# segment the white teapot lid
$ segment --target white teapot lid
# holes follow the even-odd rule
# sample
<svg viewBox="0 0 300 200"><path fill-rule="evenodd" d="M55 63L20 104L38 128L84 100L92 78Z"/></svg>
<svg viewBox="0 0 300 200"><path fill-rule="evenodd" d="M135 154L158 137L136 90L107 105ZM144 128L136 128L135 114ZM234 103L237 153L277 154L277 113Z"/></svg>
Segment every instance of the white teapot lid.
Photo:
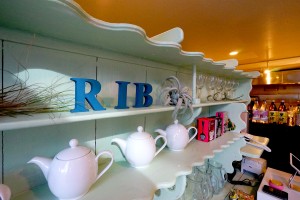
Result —
<svg viewBox="0 0 300 200"><path fill-rule="evenodd" d="M138 131L130 135L130 138L138 140L143 140L148 139L152 137L149 133L145 132L143 132L143 128L142 126L138 126L137 130Z"/></svg>
<svg viewBox="0 0 300 200"><path fill-rule="evenodd" d="M175 121L174 119L174 124L169 125L172 126L176 126L178 128L185 128L182 124L181 125L177 119Z"/></svg>
<svg viewBox="0 0 300 200"><path fill-rule="evenodd" d="M167 128L167 131L173 132L182 131L186 131L187 129L182 124L181 125L177 119L173 121L175 122L174 123L169 125Z"/></svg>
<svg viewBox="0 0 300 200"><path fill-rule="evenodd" d="M82 146L78 146L78 140L76 139L71 139L69 143L70 146L71 147L64 150L63 150L56 155L56 157L58 160L62 160L66 161L76 159L84 156L88 154L91 150L88 148Z"/></svg>

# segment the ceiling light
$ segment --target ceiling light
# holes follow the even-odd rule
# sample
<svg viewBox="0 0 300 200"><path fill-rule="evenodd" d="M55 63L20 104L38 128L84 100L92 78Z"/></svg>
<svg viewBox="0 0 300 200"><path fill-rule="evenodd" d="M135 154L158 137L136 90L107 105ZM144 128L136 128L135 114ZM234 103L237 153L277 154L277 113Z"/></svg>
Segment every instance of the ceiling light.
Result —
<svg viewBox="0 0 300 200"><path fill-rule="evenodd" d="M234 55L237 55L239 53L237 51L233 51L228 54L232 56Z"/></svg>
<svg viewBox="0 0 300 200"><path fill-rule="evenodd" d="M266 69L268 70L265 70L264 72L266 75L266 83L269 84L271 83L271 79L270 70Z"/></svg>

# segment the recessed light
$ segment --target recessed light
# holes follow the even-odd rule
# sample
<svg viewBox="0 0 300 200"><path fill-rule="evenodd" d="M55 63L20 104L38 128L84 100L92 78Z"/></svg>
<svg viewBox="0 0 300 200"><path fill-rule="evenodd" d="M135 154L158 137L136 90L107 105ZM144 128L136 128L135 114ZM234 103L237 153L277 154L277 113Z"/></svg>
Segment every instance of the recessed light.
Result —
<svg viewBox="0 0 300 200"><path fill-rule="evenodd" d="M233 51L228 54L232 56L234 55L237 55L239 53L237 51Z"/></svg>

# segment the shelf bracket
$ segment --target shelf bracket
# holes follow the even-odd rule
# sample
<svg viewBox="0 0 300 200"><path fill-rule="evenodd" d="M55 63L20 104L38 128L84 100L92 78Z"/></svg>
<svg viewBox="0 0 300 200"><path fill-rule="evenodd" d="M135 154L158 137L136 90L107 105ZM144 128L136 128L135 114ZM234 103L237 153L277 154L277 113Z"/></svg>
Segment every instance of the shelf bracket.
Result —
<svg viewBox="0 0 300 200"><path fill-rule="evenodd" d="M220 152L216 152L212 160L214 160L222 164L224 168L227 173L232 173L234 170L232 163L234 161L238 161L242 160L242 155L240 149L247 144L243 138L239 138L239 139L231 144L228 144L228 148L226 148L222 151ZM225 133L228 134L235 134L233 133ZM230 145L230 149L229 147Z"/></svg>
<svg viewBox="0 0 300 200"><path fill-rule="evenodd" d="M177 177L176 182L174 186L170 188L163 188L159 190L159 194L155 194L153 200L166 200L164 199L172 200L176 200L180 198L183 194L185 190L186 184L186 176L184 175Z"/></svg>
<svg viewBox="0 0 300 200"><path fill-rule="evenodd" d="M150 39L155 41L157 42L161 42L165 43L168 42L172 42L180 44L183 40L184 38L184 34L182 29L178 27L176 27L174 28L157 35L150 38Z"/></svg>

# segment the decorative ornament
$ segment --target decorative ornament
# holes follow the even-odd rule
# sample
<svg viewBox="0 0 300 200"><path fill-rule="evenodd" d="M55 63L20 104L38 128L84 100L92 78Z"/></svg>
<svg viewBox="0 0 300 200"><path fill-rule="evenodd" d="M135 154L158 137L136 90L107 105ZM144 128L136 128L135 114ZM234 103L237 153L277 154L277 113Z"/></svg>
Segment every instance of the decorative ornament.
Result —
<svg viewBox="0 0 300 200"><path fill-rule="evenodd" d="M175 108L172 115L173 120L177 119L178 115L186 114L187 111L190 111L190 116L191 118L193 113L192 100L192 96L188 93L190 88L186 87L182 87L182 86L179 80L174 76L169 76L164 82L162 88L163 88L161 92L160 97L161 100L164 105L168 105L175 106Z"/></svg>

